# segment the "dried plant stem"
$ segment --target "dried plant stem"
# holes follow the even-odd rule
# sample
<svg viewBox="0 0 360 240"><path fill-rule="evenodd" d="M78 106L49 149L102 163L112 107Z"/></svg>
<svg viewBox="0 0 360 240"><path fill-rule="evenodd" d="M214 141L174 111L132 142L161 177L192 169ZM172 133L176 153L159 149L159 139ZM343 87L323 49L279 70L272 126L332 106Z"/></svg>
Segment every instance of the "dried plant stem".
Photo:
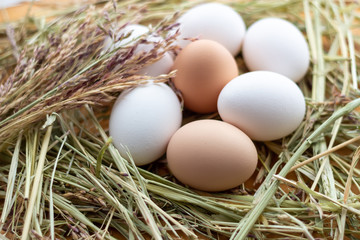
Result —
<svg viewBox="0 0 360 240"><path fill-rule="evenodd" d="M107 139L105 144L101 149L98 155L96 163L95 175L99 178L100 177L100 173L102 164L103 156L105 152L111 143L112 142L112 138L111 137Z"/></svg>
<svg viewBox="0 0 360 240"><path fill-rule="evenodd" d="M20 110L16 112L10 116L6 118L1 121L0 122L0 127L2 126L11 120L18 116L19 116L25 112L30 109L34 106L42 101L47 97L52 95L53 94L57 92L58 88L54 88L54 89L50 91L45 94L28 105Z"/></svg>
<svg viewBox="0 0 360 240"><path fill-rule="evenodd" d="M89 177L92 182L101 192L104 197L109 200L112 205L113 206L120 212L123 214L125 219L126 219L127 223L133 223L132 219L133 217L128 209L127 210L123 204L121 204L121 203L117 197L106 190L105 188L98 179L87 171L85 169L84 173ZM134 223L132 226L129 226L135 235L138 239L144 239L144 238L136 227Z"/></svg>
<svg viewBox="0 0 360 240"><path fill-rule="evenodd" d="M3 209L2 208L1 220L0 229L2 229L3 225L5 222L8 215L12 208L13 202L13 194L17 172L18 163L19 159L19 154L22 137L22 133L20 133L18 137L11 162L11 166L10 167L6 194Z"/></svg>
<svg viewBox="0 0 360 240"><path fill-rule="evenodd" d="M315 160L330 154L343 148L350 144L355 142L360 141L360 136L356 137L337 145L323 152L308 159L296 165L290 169L290 173L291 172L305 165L314 161Z"/></svg>
<svg viewBox="0 0 360 240"><path fill-rule="evenodd" d="M352 159L350 171L348 176L344 192L344 204L347 204L352 182L353 174L355 167L358 162L360 158L360 147L358 147ZM347 217L347 213L348 209L344 208L342 209L341 218L341 226L339 235L339 239L344 239L346 219Z"/></svg>
<svg viewBox="0 0 360 240"><path fill-rule="evenodd" d="M238 226L232 235L230 240L241 240L245 239L255 223L268 204L278 188L279 183L278 179L270 182L265 181L262 185L269 185L269 186L261 198L261 201L251 210L249 212L240 222ZM345 115L350 113L356 108L360 106L360 99L356 99L349 103L345 106L337 111L328 119L315 130L303 143L285 165L282 169L278 175L284 177L288 174L291 168L300 156L309 148L322 132L333 124L336 120Z"/></svg>
<svg viewBox="0 0 360 240"><path fill-rule="evenodd" d="M335 200L328 196L324 194L319 193L313 190L308 187L303 183L299 182L295 182L291 180L285 178L278 175L274 175L274 178L287 184L301 189L305 191L311 195L312 196L320 200L322 200L320 199L326 200L340 207L351 211L355 214L360 214L360 211L336 200Z"/></svg>
<svg viewBox="0 0 360 240"><path fill-rule="evenodd" d="M72 214L76 219L85 224L95 231L100 232L101 234L102 231L94 224L83 214L75 207L67 202L66 199L65 199L57 194L54 194L53 197L54 205L58 207L58 209L63 209L68 212ZM108 235L107 233L105 239L115 240L117 239L113 237Z"/></svg>
<svg viewBox="0 0 360 240"><path fill-rule="evenodd" d="M314 1L313 5L315 37L317 39L316 44L317 53L316 60L314 64L315 73L313 76L313 83L314 87L312 90L312 99L317 102L325 102L326 86L326 78L325 63L323 49L323 37L322 30L323 32L322 24L320 16L320 1ZM334 178L329 159L326 155L321 161L320 167L317 171L316 177L311 187L313 191L321 178L324 190L328 194L334 199L336 199L336 191L334 182ZM321 140L316 143L313 147L315 154L325 151L328 149L324 136L321 136ZM336 130L341 122L341 117L336 120L333 129L333 137L336 136L337 132ZM324 110L320 109L320 113Z"/></svg>
<svg viewBox="0 0 360 240"><path fill-rule="evenodd" d="M146 203L156 209L162 214L163 214L171 221L181 229L184 233L190 237L196 238L195 234L182 226L174 219L169 215L164 212L155 204L151 201L147 195L147 192L139 192L136 182L131 178L127 178L127 181L122 183L124 185L128 185L128 190L133 189L135 197L135 201L143 207L139 209L143 212L144 217L146 217L150 225L155 224L150 221L154 221L152 214L149 213L146 207ZM120 171L130 175L130 171L135 171L129 167L127 167L125 163L125 159L121 157L119 153L111 143L109 146L109 150L114 159L114 160L118 167ZM91 118L98 130L100 134L105 141L108 137L96 118L92 110L88 105L86 108L91 117ZM154 229L153 232L158 231L158 229ZM118 181L122 180L119 177ZM143 186L144 187L143 191L147 188ZM159 232L159 238L161 235ZM154 225L151 227L155 227Z"/></svg>
<svg viewBox="0 0 360 240"><path fill-rule="evenodd" d="M40 182L43 173L43 169L50 140L52 129L52 125L51 125L47 127L47 129L46 133L43 139L38 164L33 183L30 197L27 210L25 216L24 224L22 233L21 240L27 240L31 224L31 220L33 215L33 211L38 194Z"/></svg>
<svg viewBox="0 0 360 240"><path fill-rule="evenodd" d="M25 180L25 184L24 199L28 200L30 195L31 181L31 175L33 174L34 170L34 164L36 156L37 142L38 134L39 132L36 128L33 133L31 137L29 132L26 137L26 162L25 169L26 175Z"/></svg>
<svg viewBox="0 0 360 240"><path fill-rule="evenodd" d="M67 139L67 134L64 138L64 139L62 142L56 158L55 161L51 178L49 189L49 206L50 224L50 232L51 240L55 240L55 234L54 213L53 194L53 184L56 170L57 166L62 150Z"/></svg>
<svg viewBox="0 0 360 240"><path fill-rule="evenodd" d="M156 161L145 168L136 166L129 152L125 160L110 142L107 126L111 104L122 90L145 83L149 76L136 75L139 69L160 59L164 52L178 53L175 38L171 33L178 14L203 1L164 0L156 1L125 0L99 3L76 10L73 6L62 12L60 17L48 22L42 17L11 23L12 28L0 25L0 133L0 196L3 200L1 222L4 233L18 237L29 238L116 239L110 235L116 230L128 240L145 239L144 233L155 239L218 239L217 234L234 239L248 238L265 239L311 239L331 237L335 239L356 238L359 231L360 200L357 195L360 190L360 171L354 167L358 161L359 111L351 111L359 104L359 96L357 70L360 66L359 62L358 3L344 0L285 0L280 1L222 0L218 1L230 6L242 16L247 25L270 15L288 20L305 32L310 49L311 63L308 74L298 84L304 94L307 104L307 113L304 120L292 134L277 141L256 144L260 160L260 170L253 188L246 184L222 193L205 193L192 190L180 184L168 170L164 160ZM116 35L125 25L134 23L151 25L149 35L163 37L165 41L154 44L155 50L138 55L134 49L148 39L146 35L126 45L104 53L103 40L109 36L119 43L125 37ZM48 141L40 125L50 113L54 113L45 125L53 125ZM183 124L205 117L185 112ZM167 82L174 72L154 78L156 82ZM240 54L236 59L241 73L247 71ZM356 153L351 157L334 151L345 148ZM279 157L270 169L271 163L275 156ZM216 113L205 118L218 118ZM12 55L16 48L18 60Z"/></svg>

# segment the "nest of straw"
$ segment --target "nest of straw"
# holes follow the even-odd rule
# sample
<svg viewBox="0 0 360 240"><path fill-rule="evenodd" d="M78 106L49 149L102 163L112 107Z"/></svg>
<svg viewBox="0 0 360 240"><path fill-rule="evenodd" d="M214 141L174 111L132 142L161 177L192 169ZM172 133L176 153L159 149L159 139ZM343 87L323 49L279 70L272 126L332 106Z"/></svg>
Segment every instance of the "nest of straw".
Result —
<svg viewBox="0 0 360 240"><path fill-rule="evenodd" d="M360 172L358 168L360 131L359 93L360 42L359 31L359 3L355 1L298 0L278 1L223 1L240 13L248 25L265 16L282 17L292 22L306 35L311 51L311 68L304 80L299 83L307 101L307 113L303 122L293 134L275 142L256 143L259 154L260 163L252 180L230 191L210 194L192 190L178 183L166 169L166 161L162 159L144 168L137 167L120 156L108 137L107 122L112 102L122 90L145 82L149 77L134 74L143 66L159 59L165 51L178 51L173 43L176 36L168 36L179 13L199 3L199 1L150 1L127 0L119 1L101 2L64 13L49 21L28 17L20 21L1 25L0 66L0 157L1 239L37 239L225 239L360 239ZM125 47L120 47L105 54L100 53L105 36L117 37L114 33L130 23L153 24L149 34L156 33L166 37L154 50L140 56L134 54L134 48L147 38L140 38ZM184 122L202 118L217 118L216 114L207 116L185 114ZM166 82L174 73L156 77L156 81ZM241 72L247 71L239 55L237 60ZM115 65L120 65L116 72L112 71Z"/></svg>

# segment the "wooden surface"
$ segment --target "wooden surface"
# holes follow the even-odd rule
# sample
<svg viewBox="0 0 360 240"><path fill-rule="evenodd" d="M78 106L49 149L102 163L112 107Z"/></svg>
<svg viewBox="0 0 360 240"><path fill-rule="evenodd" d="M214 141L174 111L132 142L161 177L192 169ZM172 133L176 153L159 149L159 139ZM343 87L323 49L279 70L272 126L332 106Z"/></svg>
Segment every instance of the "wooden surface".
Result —
<svg viewBox="0 0 360 240"><path fill-rule="evenodd" d="M25 16L41 16L48 17L51 13L51 16L55 12L61 13L63 11L72 7L77 8L85 3L96 2L92 0L91 1L87 0L38 0L40 1L28 2L24 2L16 6L10 7L6 9L0 9L0 23L21 20Z"/></svg>

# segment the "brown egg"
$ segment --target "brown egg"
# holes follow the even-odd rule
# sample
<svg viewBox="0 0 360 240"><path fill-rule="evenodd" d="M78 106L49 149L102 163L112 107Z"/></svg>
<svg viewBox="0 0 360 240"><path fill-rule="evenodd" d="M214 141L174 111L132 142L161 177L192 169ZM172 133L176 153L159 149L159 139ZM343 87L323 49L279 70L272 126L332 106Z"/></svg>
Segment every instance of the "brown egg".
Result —
<svg viewBox="0 0 360 240"><path fill-rule="evenodd" d="M179 181L196 189L207 191L221 191L233 188L241 184L251 177L255 170L257 165L257 152L253 143L247 135L237 128L230 124L216 120L199 120L187 124L180 128L172 137L168 145L167 152L168 167L172 173Z"/></svg>
<svg viewBox="0 0 360 240"><path fill-rule="evenodd" d="M177 89L180 90L184 99L184 103L186 108L195 112L202 113L206 113L215 112L217 109L217 99L220 92L225 85L231 80L239 75L237 64L231 53L224 47L220 44L211 40L198 40L191 43L184 48L175 59L173 69L177 69L177 73L173 81Z"/></svg>

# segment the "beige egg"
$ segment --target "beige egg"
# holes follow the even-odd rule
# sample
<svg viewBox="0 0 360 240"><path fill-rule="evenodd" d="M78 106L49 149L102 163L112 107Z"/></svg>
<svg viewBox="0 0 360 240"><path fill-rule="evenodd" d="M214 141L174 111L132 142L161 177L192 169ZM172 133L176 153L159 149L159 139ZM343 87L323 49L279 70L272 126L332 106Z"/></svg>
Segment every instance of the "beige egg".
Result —
<svg viewBox="0 0 360 240"><path fill-rule="evenodd" d="M216 120L199 120L187 124L180 128L172 137L167 148L167 154L168 166L173 175L181 182L193 188L205 191L221 191L230 189L240 185L250 178L257 166L257 152L253 143L247 135L237 128L230 124Z"/></svg>
<svg viewBox="0 0 360 240"><path fill-rule="evenodd" d="M237 65L235 59L225 47L215 41L209 40L198 40L187 45L179 54L175 60L173 68L177 70L176 76L173 80L176 88L181 91L184 101L185 107L190 110L200 113L209 113L217 111L217 100L220 92L225 85L239 74Z"/></svg>

